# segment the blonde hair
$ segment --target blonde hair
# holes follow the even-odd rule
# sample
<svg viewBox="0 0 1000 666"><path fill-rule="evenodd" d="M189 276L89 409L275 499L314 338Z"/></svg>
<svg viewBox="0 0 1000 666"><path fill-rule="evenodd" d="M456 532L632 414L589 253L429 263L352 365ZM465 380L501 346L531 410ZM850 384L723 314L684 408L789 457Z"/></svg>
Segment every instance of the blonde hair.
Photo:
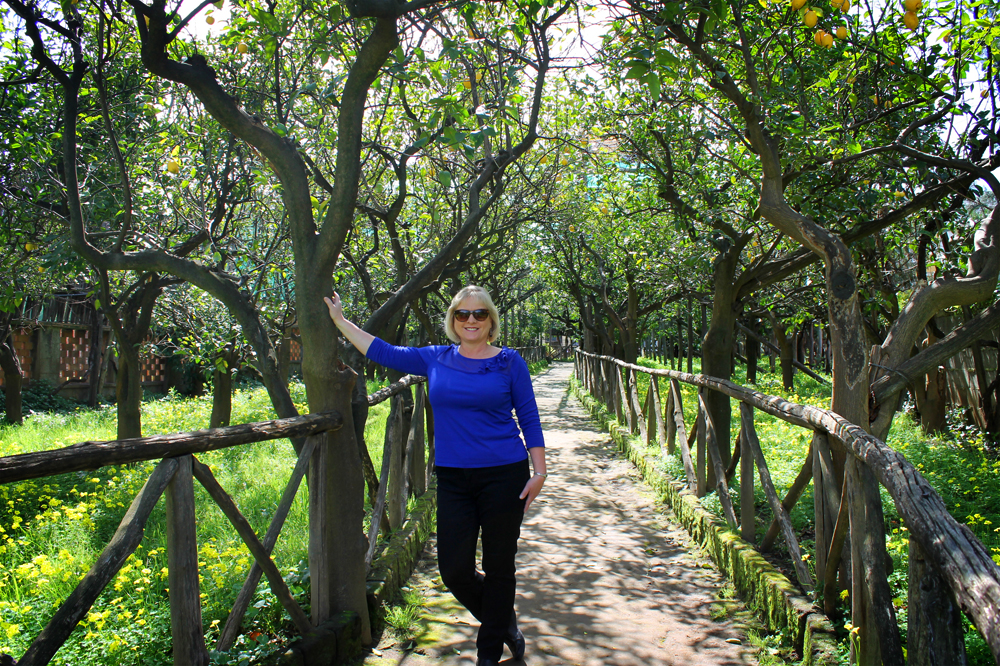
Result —
<svg viewBox="0 0 1000 666"><path fill-rule="evenodd" d="M458 345L461 341L453 328L454 312L465 299L478 299L489 312L492 324L488 338L491 343L497 339L500 331L499 324L500 320L498 311L489 294L484 288L473 285L468 285L460 290L453 298L444 318L444 328L447 338Z"/></svg>

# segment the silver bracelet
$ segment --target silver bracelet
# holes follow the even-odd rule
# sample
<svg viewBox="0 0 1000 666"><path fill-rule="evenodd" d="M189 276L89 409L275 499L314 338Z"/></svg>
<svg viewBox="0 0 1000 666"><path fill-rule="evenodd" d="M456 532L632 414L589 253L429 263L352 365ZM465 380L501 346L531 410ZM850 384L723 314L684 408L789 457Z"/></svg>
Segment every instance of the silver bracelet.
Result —
<svg viewBox="0 0 1000 666"><path fill-rule="evenodd" d="M534 476L535 477L547 478L547 474L537 473L535 473Z"/></svg>

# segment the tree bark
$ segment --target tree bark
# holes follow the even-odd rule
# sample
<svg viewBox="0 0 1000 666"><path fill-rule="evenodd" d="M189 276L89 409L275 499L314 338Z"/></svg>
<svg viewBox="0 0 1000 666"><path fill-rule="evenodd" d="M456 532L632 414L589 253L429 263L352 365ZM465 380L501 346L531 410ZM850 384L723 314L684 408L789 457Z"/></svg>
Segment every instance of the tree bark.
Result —
<svg viewBox="0 0 1000 666"><path fill-rule="evenodd" d="M711 319L702 343L701 373L724 379L731 379L733 370L733 350L737 313L735 307L735 286L734 279L740 255L751 236L733 233L732 243L715 259L713 279L713 298ZM731 422L732 410L729 396L710 390L705 397L711 421L719 426L716 430L716 442L724 468L728 467L731 457L731 434L728 426ZM708 466L708 488L714 488L716 483L714 467ZM702 312L704 322L706 308Z"/></svg>
<svg viewBox="0 0 1000 666"><path fill-rule="evenodd" d="M22 408L22 390L23 376L19 360L13 344L13 330L7 327L6 334L0 342L0 367L4 374L5 411L7 422L14 424L21 424L23 419Z"/></svg>
<svg viewBox="0 0 1000 666"><path fill-rule="evenodd" d="M138 438L142 436L141 413L141 406L143 394L141 383L141 369L138 349L126 339L125 341L119 340L118 348L119 352L116 379L117 439L124 439Z"/></svg>
<svg viewBox="0 0 1000 666"><path fill-rule="evenodd" d="M230 424L232 409L232 382L238 359L238 354L233 341L220 352L213 370L213 404L209 428L226 427Z"/></svg>

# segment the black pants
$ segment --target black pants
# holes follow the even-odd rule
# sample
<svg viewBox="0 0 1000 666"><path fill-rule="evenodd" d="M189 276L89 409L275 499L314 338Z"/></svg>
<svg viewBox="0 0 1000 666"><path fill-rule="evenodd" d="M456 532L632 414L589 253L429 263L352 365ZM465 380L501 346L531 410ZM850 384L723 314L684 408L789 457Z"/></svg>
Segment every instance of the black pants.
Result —
<svg viewBox="0 0 1000 666"><path fill-rule="evenodd" d="M508 465L483 468L461 468L437 467L438 500L437 521L439 566L443 581L451 592L481 623L477 644L479 658L499 661L503 651L503 640L511 624L515 594L515 558L525 502L519 496L530 477L528 459ZM476 550L480 529L483 543L482 574L476 568Z"/></svg>

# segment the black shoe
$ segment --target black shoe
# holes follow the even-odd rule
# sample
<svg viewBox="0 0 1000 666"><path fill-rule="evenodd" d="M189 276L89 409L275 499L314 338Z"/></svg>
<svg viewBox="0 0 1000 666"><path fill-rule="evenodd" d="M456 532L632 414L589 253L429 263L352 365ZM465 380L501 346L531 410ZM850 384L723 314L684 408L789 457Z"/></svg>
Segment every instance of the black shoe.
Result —
<svg viewBox="0 0 1000 666"><path fill-rule="evenodd" d="M522 659L525 653L526 645L524 636L515 623L512 624L504 641L505 645L509 648L514 658L518 660Z"/></svg>
<svg viewBox="0 0 1000 666"><path fill-rule="evenodd" d="M499 662L495 660L489 659L477 659L476 666L499 666Z"/></svg>

